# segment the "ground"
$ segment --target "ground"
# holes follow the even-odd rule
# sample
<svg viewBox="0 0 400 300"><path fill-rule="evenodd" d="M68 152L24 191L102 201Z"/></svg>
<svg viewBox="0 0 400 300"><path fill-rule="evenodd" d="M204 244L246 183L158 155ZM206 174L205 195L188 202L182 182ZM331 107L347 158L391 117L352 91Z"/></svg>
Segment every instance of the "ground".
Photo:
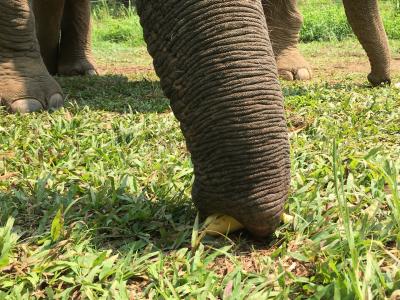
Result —
<svg viewBox="0 0 400 300"><path fill-rule="evenodd" d="M353 38L338 42L316 42L300 45L315 71L311 82L282 82L290 134L292 167L291 193L284 210L295 218L293 223L282 225L271 239L256 241L244 232L221 238L203 237L201 223L196 222L196 212L190 201L192 167L179 127L160 88L144 45L94 45L101 76L90 78L57 78L66 93L66 108L58 112L19 116L0 111L0 299L302 299L372 299L397 298L400 288L400 197L398 184L400 177L400 90L388 86L372 89L367 82L368 62L361 48ZM391 41L394 58L394 82L400 81L399 51L400 41Z"/></svg>

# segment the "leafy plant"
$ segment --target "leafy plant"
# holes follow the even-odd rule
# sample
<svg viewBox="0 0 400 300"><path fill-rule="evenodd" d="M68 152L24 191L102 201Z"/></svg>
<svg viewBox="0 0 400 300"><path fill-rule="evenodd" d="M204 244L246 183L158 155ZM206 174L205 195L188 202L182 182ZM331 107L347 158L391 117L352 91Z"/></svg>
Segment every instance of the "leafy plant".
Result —
<svg viewBox="0 0 400 300"><path fill-rule="evenodd" d="M18 239L18 235L12 232L14 222L14 218L9 218L7 222L4 227L0 227L0 270L5 267L9 264L11 260L12 252L17 243Z"/></svg>

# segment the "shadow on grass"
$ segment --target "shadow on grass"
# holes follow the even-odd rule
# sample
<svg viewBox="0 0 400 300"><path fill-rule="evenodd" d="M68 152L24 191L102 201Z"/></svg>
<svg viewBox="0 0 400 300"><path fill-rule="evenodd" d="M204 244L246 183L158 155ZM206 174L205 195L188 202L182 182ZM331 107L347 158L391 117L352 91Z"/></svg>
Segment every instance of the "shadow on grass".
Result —
<svg viewBox="0 0 400 300"><path fill-rule="evenodd" d="M162 113L170 110L169 101L164 95L158 80L148 79L139 72L135 74L129 74L129 77L121 75L107 75L88 77L58 77L57 79L63 88L66 99L65 106L77 105L78 109L87 105L91 110L100 110L121 113L128 113L133 112L144 113L149 112ZM281 85L285 97L300 96L306 96L310 94L310 91L318 91L325 92L327 89L339 91L349 91L360 89L373 88L367 83L353 83L355 81L330 83L322 82L306 82L290 83L283 81Z"/></svg>
<svg viewBox="0 0 400 300"><path fill-rule="evenodd" d="M146 190L137 195L128 192L125 179L117 183L112 180L107 180L103 185L96 188L84 187L80 184L72 183L66 186L66 193L59 193L56 186L49 188L48 185L50 178L42 178L37 181L34 186L14 186L9 192L0 192L0 224L5 224L10 216L15 217L15 229L22 235L21 239L33 237L49 236L51 225L60 208L63 212L64 223L64 238L68 238L72 231L81 231L83 236L89 236L93 244L100 248L124 250L139 250L146 247L161 249L165 251L186 247L190 247L190 239L196 212L191 202L182 192L177 192L175 196L169 194L150 199Z"/></svg>
<svg viewBox="0 0 400 300"><path fill-rule="evenodd" d="M149 80L138 74L138 78L129 79L128 77L120 75L108 75L88 77L58 77L57 80L63 88L66 99L65 107L76 104L79 107L87 106L92 110L99 110L122 113L139 112L139 113L152 112L161 113L169 110L169 101L165 97L160 87L159 81L155 80Z"/></svg>

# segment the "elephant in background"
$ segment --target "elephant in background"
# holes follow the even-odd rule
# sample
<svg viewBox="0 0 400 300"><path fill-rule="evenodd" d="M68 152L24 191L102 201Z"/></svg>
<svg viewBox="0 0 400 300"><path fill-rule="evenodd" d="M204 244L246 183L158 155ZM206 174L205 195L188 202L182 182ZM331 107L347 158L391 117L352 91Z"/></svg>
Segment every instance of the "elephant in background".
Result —
<svg viewBox="0 0 400 300"><path fill-rule="evenodd" d="M80 75L93 75L97 74L91 53L91 34L90 13L91 9L90 0L33 0L33 9L36 20L36 30L42 57L50 74L56 74L65 76Z"/></svg>
<svg viewBox="0 0 400 300"><path fill-rule="evenodd" d="M91 54L90 23L90 0L23 0L5 0L0 2L0 103L8 108L12 112L26 113L47 109L51 110L59 108L63 105L62 91L59 85L50 75L92 75L97 74Z"/></svg>
<svg viewBox="0 0 400 300"><path fill-rule="evenodd" d="M312 75L311 67L298 50L298 45L302 23L302 17L298 9L297 0L264 0L262 1L267 21L271 43L274 51L280 77L287 80L306 80L311 79ZM350 0L345 0L344 3L346 13L349 21L355 33L369 56L372 71L368 79L374 85L390 81L390 58L386 34L380 16L376 1L366 3L366 7L360 8L358 3L354 3ZM135 1L131 0L110 0L111 3L122 3L126 6L135 5ZM366 22L375 23L373 27L369 26ZM378 42L382 47L382 49L375 46Z"/></svg>
<svg viewBox="0 0 400 300"><path fill-rule="evenodd" d="M298 55L296 30L288 30L300 24L299 19L291 13L296 1L272 0L265 2L258 0L137 0L137 5L149 51L153 58L155 68L166 96L170 99L173 112L180 122L194 166L195 179L192 190L192 198L202 215L221 214L228 215L239 221L253 234L260 237L270 235L279 224L284 203L288 196L290 179L290 164L288 136L283 104L283 97L279 82L275 56L290 57ZM39 52L39 46L35 34L34 18L28 0L4 0L0 4L0 96L11 111L27 112L42 109L54 109L62 104L61 90L48 73ZM355 11L349 13L349 20L360 19L354 29L372 34L380 32L379 22L371 22L371 18L376 16L376 0L346 0L347 6ZM370 78L377 81L388 80L385 63L382 68L375 65L381 56L386 57L387 46L380 40L360 37L374 66ZM41 50L51 73L60 62L54 58L62 57L63 46L63 26L61 21L61 47L57 46L57 38L49 39L48 47ZM39 24L37 30L50 30L42 37L52 37L53 30ZM36 6L39 23L42 17L40 6ZM281 14L274 14L268 7L276 8ZM77 25L73 22L67 22L66 27ZM292 18L286 25L285 16ZM56 0L36 0L51 3ZM54 17L59 20L60 12ZM87 42L88 28L85 32ZM272 29L268 30L267 21ZM61 54L55 54L60 48Z"/></svg>
<svg viewBox="0 0 400 300"><path fill-rule="evenodd" d="M297 0L263 0L264 11L266 15L270 38L276 59L280 77L289 80L307 80L311 78L312 74L310 66L298 50L298 45L302 23L302 17L298 9ZM368 79L372 85L378 85L386 82L390 82L390 54L388 41L379 11L377 0L342 0L348 20L355 34L369 57L372 72L368 75Z"/></svg>

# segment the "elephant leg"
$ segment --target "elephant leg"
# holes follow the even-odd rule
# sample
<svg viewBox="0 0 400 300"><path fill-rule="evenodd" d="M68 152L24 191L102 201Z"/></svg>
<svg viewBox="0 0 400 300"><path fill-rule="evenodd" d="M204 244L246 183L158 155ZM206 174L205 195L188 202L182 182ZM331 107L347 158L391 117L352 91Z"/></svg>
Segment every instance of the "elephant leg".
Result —
<svg viewBox="0 0 400 300"><path fill-rule="evenodd" d="M301 54L298 48L299 37L302 24L302 17L297 6L297 0L263 0L264 11L266 16L270 37L278 68L279 74L281 77L287 80L307 80L311 79L312 75L311 69L309 64Z"/></svg>
<svg viewBox="0 0 400 300"><path fill-rule="evenodd" d="M65 0L33 0L33 7L36 24L36 30L41 52L45 64L50 74L55 75L57 72L57 68L61 26L61 22L63 14Z"/></svg>
<svg viewBox="0 0 400 300"><path fill-rule="evenodd" d="M90 5L90 0L65 0L64 14L62 19L61 30L60 52L58 66L58 74L67 76L80 75L96 75L97 73L93 58L91 52L91 34Z"/></svg>
<svg viewBox="0 0 400 300"><path fill-rule="evenodd" d="M390 54L387 36L380 15L377 0L344 0L343 2L348 20L354 32L368 55L371 66L371 72L368 76L368 79L372 85L378 85L382 83L390 83Z"/></svg>
<svg viewBox="0 0 400 300"><path fill-rule="evenodd" d="M236 219L256 236L269 236L279 224L283 206L288 194L290 165L287 129L284 114L282 91L279 85L275 60L268 36L268 30L260 0L138 0L137 6L149 52L153 56L155 69L160 78L162 88L171 102L172 110L179 121L193 162L195 179L192 191L192 199L204 217L215 213L228 215Z"/></svg>
<svg viewBox="0 0 400 300"><path fill-rule="evenodd" d="M55 80L50 76L42 59L40 52L35 30L35 21L31 5L29 0L8 0L0 2L0 102L7 107L9 111L14 112L27 113L47 109L53 110L62 106L63 100L61 89Z"/></svg>

